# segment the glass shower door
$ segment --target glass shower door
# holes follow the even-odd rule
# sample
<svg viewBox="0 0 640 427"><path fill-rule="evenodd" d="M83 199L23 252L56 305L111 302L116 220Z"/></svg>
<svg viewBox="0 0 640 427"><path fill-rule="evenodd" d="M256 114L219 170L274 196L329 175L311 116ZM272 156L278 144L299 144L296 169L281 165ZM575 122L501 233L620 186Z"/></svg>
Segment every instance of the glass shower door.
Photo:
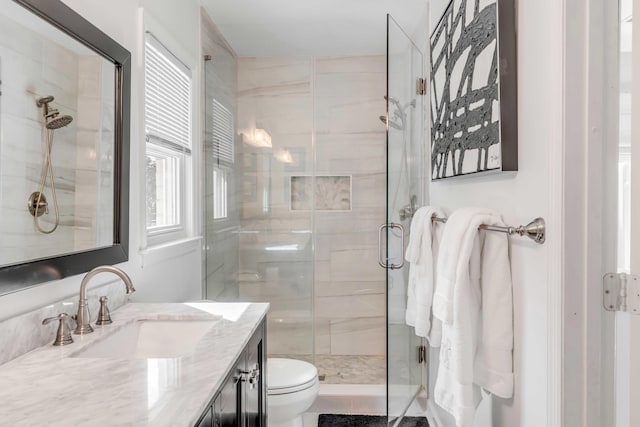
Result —
<svg viewBox="0 0 640 427"><path fill-rule="evenodd" d="M423 58L420 51L389 14L387 20L387 178L386 248L387 290L387 411L389 425L397 425L421 389L423 373L422 365L418 362L418 349L422 341L405 322L408 276L408 263L404 263L404 253L411 229L410 224L414 210L423 204L424 171L423 132L423 97L417 93L417 81L422 76Z"/></svg>

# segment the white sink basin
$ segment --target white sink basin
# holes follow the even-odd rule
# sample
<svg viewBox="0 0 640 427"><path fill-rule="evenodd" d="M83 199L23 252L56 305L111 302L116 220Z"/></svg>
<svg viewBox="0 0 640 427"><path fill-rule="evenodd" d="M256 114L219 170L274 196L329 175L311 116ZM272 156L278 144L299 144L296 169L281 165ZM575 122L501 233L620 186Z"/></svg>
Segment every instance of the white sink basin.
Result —
<svg viewBox="0 0 640 427"><path fill-rule="evenodd" d="M74 354L70 357L91 358L136 359L161 358L178 358L191 353L199 341L218 321L212 320L201 321L181 320L143 320L127 324L105 338L94 343Z"/></svg>

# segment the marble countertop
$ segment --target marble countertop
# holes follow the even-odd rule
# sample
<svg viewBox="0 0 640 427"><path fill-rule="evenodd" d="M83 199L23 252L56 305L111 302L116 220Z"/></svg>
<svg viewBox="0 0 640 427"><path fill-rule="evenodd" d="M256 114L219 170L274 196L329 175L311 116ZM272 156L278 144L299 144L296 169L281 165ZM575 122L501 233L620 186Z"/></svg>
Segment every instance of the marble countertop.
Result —
<svg viewBox="0 0 640 427"><path fill-rule="evenodd" d="M83 336L74 335L74 343L65 347L43 346L0 366L0 424L15 426L29 425L68 426L193 426L219 388L251 336L265 317L269 304L235 303L139 304L130 303L112 313L113 324L96 328L94 333ZM70 357L91 344L106 337L115 330L137 320L205 320L218 319L215 324L198 343L194 351L184 357L172 359L105 359Z"/></svg>

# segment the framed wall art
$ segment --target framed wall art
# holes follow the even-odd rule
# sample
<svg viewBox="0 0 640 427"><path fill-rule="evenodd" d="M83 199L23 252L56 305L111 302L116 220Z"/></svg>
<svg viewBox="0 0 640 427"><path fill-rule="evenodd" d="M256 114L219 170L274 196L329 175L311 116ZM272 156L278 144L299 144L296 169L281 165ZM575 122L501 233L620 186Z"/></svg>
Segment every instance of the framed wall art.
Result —
<svg viewBox="0 0 640 427"><path fill-rule="evenodd" d="M516 44L514 0L451 0L431 35L430 45L431 171L433 180L490 172L513 171L518 170Z"/></svg>

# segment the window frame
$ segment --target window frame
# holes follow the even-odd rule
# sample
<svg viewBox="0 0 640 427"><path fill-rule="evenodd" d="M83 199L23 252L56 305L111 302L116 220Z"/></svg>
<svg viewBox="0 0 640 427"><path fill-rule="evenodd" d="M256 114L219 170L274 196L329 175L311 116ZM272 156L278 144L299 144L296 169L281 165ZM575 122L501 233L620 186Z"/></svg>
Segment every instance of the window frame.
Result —
<svg viewBox="0 0 640 427"><path fill-rule="evenodd" d="M143 112L143 121L144 147L142 155L142 181L144 181L142 203L142 229L144 234L142 248L156 246L179 241L194 235L194 216L197 208L193 204L194 198L193 194L196 188L194 173L196 159L194 147L197 142L197 124L195 120L198 111L195 96L197 92L197 76L196 67L187 65L189 61L184 61L181 57L188 57L171 38L159 28L152 30L148 28L144 31L143 44L143 78L142 91L144 95ZM161 136L147 133L147 69L146 56L147 44L150 44L186 75L189 80L189 128L188 132L189 138L186 144L166 140ZM147 226L147 195L146 180L147 176L146 165L147 155L150 151L177 159L177 169L175 179L177 183L176 211L178 218L177 224L161 226ZM170 49L165 42L169 42Z"/></svg>
<svg viewBox="0 0 640 427"><path fill-rule="evenodd" d="M146 142L145 147L145 160L150 154L159 157L171 159L175 162L175 167L172 186L174 187L172 190L176 204L173 208L174 214L177 219L176 223L165 225L159 225L149 226L145 220L146 231L149 236L156 236L168 233L178 232L184 229L183 225L186 212L184 201L185 197L184 184L184 171L187 159L184 153L167 147L163 144L156 143L153 138L149 138ZM146 221L149 218L145 217Z"/></svg>

